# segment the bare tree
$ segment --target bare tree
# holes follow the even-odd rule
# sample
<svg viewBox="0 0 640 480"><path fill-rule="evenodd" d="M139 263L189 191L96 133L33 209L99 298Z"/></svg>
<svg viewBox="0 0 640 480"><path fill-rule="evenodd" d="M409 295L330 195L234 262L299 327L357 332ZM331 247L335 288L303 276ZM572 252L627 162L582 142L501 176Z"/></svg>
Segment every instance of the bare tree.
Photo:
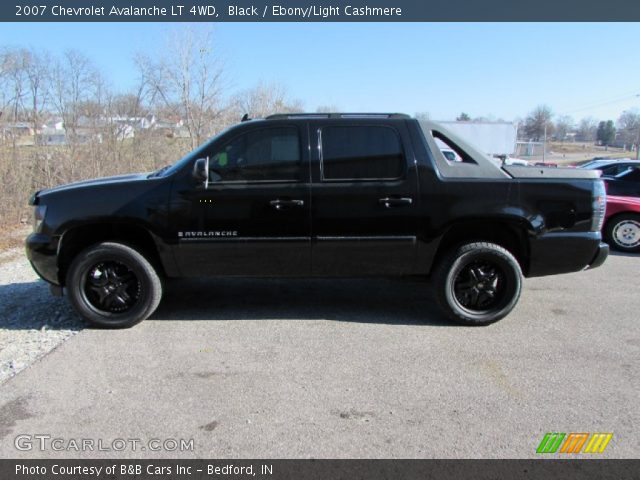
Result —
<svg viewBox="0 0 640 480"><path fill-rule="evenodd" d="M570 132L574 125L574 121L572 117L564 115L559 117L555 123L555 133L554 135L556 139L562 142L567 138L567 134Z"/></svg>
<svg viewBox="0 0 640 480"><path fill-rule="evenodd" d="M165 54L158 59L142 56L138 56L137 63L146 93L154 103L160 102L182 118L191 139L191 146L195 148L214 128L214 122L220 116L222 109L221 95L223 72L221 61L214 49L211 30L208 26L202 27L188 26L170 33L168 47L164 50Z"/></svg>
<svg viewBox="0 0 640 480"><path fill-rule="evenodd" d="M545 105L539 105L531 112L529 114L525 120L524 127L524 132L527 137L535 141L539 141L544 137L545 133L549 136L553 133L553 125L551 121L553 114L551 108Z"/></svg>
<svg viewBox="0 0 640 480"><path fill-rule="evenodd" d="M586 117L581 119L578 125L577 132L577 139L581 141L587 142L591 142L595 141L596 137L597 126L598 124L597 120L591 117Z"/></svg>
<svg viewBox="0 0 640 480"><path fill-rule="evenodd" d="M25 96L26 98L27 84L23 64L22 51L10 48L5 48L0 55L0 74L3 103L3 113L6 121L11 121L16 122L23 119Z"/></svg>
<svg viewBox="0 0 640 480"><path fill-rule="evenodd" d="M617 130L620 136L620 138L630 149L633 145L637 150L640 139L640 111L633 109L632 110L624 111L620 116L617 122L618 129Z"/></svg>
<svg viewBox="0 0 640 480"><path fill-rule="evenodd" d="M22 50L23 62L23 66L25 73L30 104L30 113L34 134L35 136L38 130L41 126L41 116L47 105L48 101L48 88L50 76L49 67L50 59L47 53L39 53L33 50Z"/></svg>
<svg viewBox="0 0 640 480"><path fill-rule="evenodd" d="M302 101L290 98L285 87L283 85L272 83L271 84L259 83L258 85L250 89L241 92L232 98L230 110L240 115L247 114L253 118L263 118L271 114L280 113L292 113L301 112L303 109Z"/></svg>
<svg viewBox="0 0 640 480"><path fill-rule="evenodd" d="M76 50L68 50L64 55L62 59L55 62L51 77L51 97L53 106L57 114L62 118L68 141L71 145L76 144L79 124L84 108L86 113L87 106L86 102L99 99L101 87L100 74L88 58Z"/></svg>
<svg viewBox="0 0 640 480"><path fill-rule="evenodd" d="M322 105L317 107L316 112L317 113L340 113L341 109L338 107L334 105Z"/></svg>
<svg viewBox="0 0 640 480"><path fill-rule="evenodd" d="M100 72L87 56L76 50L69 50L53 62L50 85L50 95L53 112L62 119L65 138L65 145L64 159L57 162L41 161L43 168L49 165L55 166L47 174L60 181L100 176L104 173L104 156L98 144L102 141L102 134L99 130L104 110L104 100L108 95L105 83ZM56 183L52 178L46 183Z"/></svg>
<svg viewBox="0 0 640 480"><path fill-rule="evenodd" d="M122 117L139 117L147 114L147 110L143 104L141 96L133 93L114 95L110 100L110 110L116 115Z"/></svg>
<svg viewBox="0 0 640 480"><path fill-rule="evenodd" d="M30 123L33 139L37 139L37 133L40 128L41 116L47 105L48 63L48 53L39 53L31 49L5 49L0 55L0 89L4 103L0 107L0 111L8 111L10 115L5 115L5 119L11 117L14 122L21 121Z"/></svg>

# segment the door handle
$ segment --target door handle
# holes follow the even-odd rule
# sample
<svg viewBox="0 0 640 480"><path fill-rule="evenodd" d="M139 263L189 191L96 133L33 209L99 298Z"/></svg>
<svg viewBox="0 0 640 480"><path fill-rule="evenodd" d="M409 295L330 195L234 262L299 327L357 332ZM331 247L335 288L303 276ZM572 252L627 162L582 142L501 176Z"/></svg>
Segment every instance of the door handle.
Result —
<svg viewBox="0 0 640 480"><path fill-rule="evenodd" d="M284 200L276 199L269 202L270 206L276 209L276 210L280 210L291 207L301 207L304 205L304 201L299 199Z"/></svg>
<svg viewBox="0 0 640 480"><path fill-rule="evenodd" d="M378 202L386 208L390 208L404 206L412 204L412 198L406 197L386 197L384 198L380 198Z"/></svg>

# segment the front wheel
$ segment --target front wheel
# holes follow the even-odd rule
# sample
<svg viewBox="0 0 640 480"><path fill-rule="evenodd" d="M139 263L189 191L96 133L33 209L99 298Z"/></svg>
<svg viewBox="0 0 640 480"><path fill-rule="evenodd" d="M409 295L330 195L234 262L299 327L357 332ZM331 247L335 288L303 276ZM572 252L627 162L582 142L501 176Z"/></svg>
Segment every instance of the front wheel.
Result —
<svg viewBox="0 0 640 480"><path fill-rule="evenodd" d="M133 326L150 316L159 304L162 294L162 287L160 279L155 269L143 255L131 247L119 243L105 242L90 247L79 253L70 265L66 279L66 287L70 301L78 313L95 326L110 328L125 328Z"/></svg>
<svg viewBox="0 0 640 480"><path fill-rule="evenodd" d="M616 216L607 223L604 233L605 240L609 243L611 247L619 251L635 253L640 251L640 215L629 213Z"/></svg>
<svg viewBox="0 0 640 480"><path fill-rule="evenodd" d="M501 246L492 243L476 242L463 245L449 252L436 268L433 277L435 283L436 299L443 312L453 321L467 325L485 325L498 321L510 313L517 303L521 291L523 278L520 266L512 254Z"/></svg>

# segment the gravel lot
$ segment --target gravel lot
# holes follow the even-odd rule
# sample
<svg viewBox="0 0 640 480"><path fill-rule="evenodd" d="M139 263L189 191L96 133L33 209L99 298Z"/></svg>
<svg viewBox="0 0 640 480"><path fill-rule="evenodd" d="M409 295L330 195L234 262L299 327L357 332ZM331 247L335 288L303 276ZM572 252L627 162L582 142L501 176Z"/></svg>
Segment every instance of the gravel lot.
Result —
<svg viewBox="0 0 640 480"><path fill-rule="evenodd" d="M23 249L16 248L0 252L0 384L16 374L72 336L83 327L83 323L70 307L66 299L54 298L49 294L48 287L39 279L26 260Z"/></svg>
<svg viewBox="0 0 640 480"><path fill-rule="evenodd" d="M0 265L2 330L1 356L4 377L16 375L0 386L0 458L130 457L325 458L535 458L535 450L545 432L614 432L614 436L603 458L635 458L640 448L640 374L639 296L637 292L639 256L612 255L602 268L587 272L527 280L519 306L507 319L485 328L454 327L440 318L422 284L387 280L194 280L171 283L164 301L153 317L132 329L116 331L84 329L63 299L52 298L21 256ZM194 439L194 451L17 451L13 445L16 434L44 434L63 439L103 439L108 446L113 439Z"/></svg>

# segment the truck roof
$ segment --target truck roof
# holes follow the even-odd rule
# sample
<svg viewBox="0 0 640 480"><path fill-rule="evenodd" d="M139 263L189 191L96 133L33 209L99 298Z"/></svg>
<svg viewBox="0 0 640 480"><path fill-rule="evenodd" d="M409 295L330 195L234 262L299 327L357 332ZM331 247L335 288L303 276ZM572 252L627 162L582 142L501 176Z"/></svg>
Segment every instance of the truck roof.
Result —
<svg viewBox="0 0 640 480"><path fill-rule="evenodd" d="M438 132L441 141L449 148L448 140L454 142L458 147L453 147L453 151L460 155L460 158L469 157L470 161L455 162L452 166L440 153L440 147L436 144L429 145L430 150L438 153L433 156L438 170L443 177L474 178L506 178L510 176L483 153L452 132L435 122L424 120L419 121L409 115L401 113L372 113L352 112L330 113L282 113L270 115L262 119L256 119L253 121L307 120L351 120L378 121L382 122L387 121L398 122L412 120L422 131L426 143L435 142L436 136L433 135ZM250 120L246 117L242 117L244 121ZM459 146L463 150L457 150Z"/></svg>
<svg viewBox="0 0 640 480"><path fill-rule="evenodd" d="M291 113L275 114L265 117L265 120L286 119L324 119L326 118L337 119L380 118L385 119L393 118L394 119L408 119L413 118L409 115L401 113L359 113L348 113Z"/></svg>

